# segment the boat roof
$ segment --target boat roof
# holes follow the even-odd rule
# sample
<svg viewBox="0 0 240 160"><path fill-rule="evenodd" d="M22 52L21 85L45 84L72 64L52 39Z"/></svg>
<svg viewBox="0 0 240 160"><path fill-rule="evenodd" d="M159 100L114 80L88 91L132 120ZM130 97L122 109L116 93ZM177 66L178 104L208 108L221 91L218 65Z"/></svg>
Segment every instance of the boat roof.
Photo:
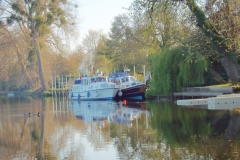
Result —
<svg viewBox="0 0 240 160"><path fill-rule="evenodd" d="M83 76L85 77L77 78L77 80L86 79L99 78L104 78L106 77L98 76L85 76L87 77Z"/></svg>
<svg viewBox="0 0 240 160"><path fill-rule="evenodd" d="M108 79L114 78L115 79L118 77L130 76L130 73L128 72L117 72L115 73L109 74Z"/></svg>

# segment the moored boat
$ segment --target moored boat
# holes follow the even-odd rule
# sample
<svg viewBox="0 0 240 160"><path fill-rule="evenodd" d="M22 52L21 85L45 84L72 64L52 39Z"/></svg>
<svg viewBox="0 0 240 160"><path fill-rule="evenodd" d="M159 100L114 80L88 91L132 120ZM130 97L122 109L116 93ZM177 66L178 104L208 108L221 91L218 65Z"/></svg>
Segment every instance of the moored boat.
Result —
<svg viewBox="0 0 240 160"><path fill-rule="evenodd" d="M111 74L108 77L108 81L110 82L114 82L118 87L119 85L119 90L117 93L115 98L123 98L128 99L126 98L133 99L144 99L145 97L146 86L145 82L137 81L136 77L130 75L130 69L124 69L124 72L118 72Z"/></svg>
<svg viewBox="0 0 240 160"><path fill-rule="evenodd" d="M116 80L116 85L119 86L119 90L116 96L118 98L128 98L139 99L143 99L145 98L146 84L143 82L137 81L135 77L134 76L126 75L127 76L117 77Z"/></svg>
<svg viewBox="0 0 240 160"><path fill-rule="evenodd" d="M85 77L79 78L75 80L74 84L69 92L69 98L72 100L100 100L113 99L116 95L117 91L118 93L119 88L116 84L111 82L107 82L106 78L104 77L99 76L96 76L92 77Z"/></svg>

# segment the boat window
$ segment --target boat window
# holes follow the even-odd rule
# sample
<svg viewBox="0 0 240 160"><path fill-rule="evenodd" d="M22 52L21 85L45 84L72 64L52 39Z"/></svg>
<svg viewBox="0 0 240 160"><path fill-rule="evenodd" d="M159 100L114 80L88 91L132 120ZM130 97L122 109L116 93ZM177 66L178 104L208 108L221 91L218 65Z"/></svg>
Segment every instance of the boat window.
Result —
<svg viewBox="0 0 240 160"><path fill-rule="evenodd" d="M75 80L74 84L81 84L81 80Z"/></svg>
<svg viewBox="0 0 240 160"><path fill-rule="evenodd" d="M97 77L96 80L98 82L106 82L106 78L104 77Z"/></svg>
<svg viewBox="0 0 240 160"><path fill-rule="evenodd" d="M135 82L136 80L134 77L130 77L130 81Z"/></svg>
<svg viewBox="0 0 240 160"><path fill-rule="evenodd" d="M117 86L118 85L120 84L120 80L118 78L116 81Z"/></svg>
<svg viewBox="0 0 240 160"><path fill-rule="evenodd" d="M94 83L95 82L95 78L92 78L91 81L91 83Z"/></svg>
<svg viewBox="0 0 240 160"><path fill-rule="evenodd" d="M121 78L122 83L124 83L125 82L125 78Z"/></svg>

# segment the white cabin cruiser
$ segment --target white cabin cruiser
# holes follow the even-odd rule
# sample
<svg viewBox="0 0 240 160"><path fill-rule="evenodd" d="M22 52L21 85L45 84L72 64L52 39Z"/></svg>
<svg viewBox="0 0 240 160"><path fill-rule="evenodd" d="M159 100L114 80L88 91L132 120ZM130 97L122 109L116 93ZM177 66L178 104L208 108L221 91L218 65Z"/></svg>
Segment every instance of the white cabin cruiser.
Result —
<svg viewBox="0 0 240 160"><path fill-rule="evenodd" d="M69 98L72 100L100 100L113 99L116 95L117 91L118 93L119 88L116 84L111 82L107 82L106 77L96 76L94 77L84 77L76 79L69 93Z"/></svg>

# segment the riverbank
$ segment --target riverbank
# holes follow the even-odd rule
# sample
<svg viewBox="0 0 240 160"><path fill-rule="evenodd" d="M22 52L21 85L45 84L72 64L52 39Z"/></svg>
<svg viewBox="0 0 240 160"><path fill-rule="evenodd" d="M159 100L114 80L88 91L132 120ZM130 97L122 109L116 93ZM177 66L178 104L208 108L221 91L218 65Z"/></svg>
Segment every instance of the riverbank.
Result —
<svg viewBox="0 0 240 160"><path fill-rule="evenodd" d="M0 91L0 96L5 96L9 97L18 96L26 96L39 97L43 96L44 91L43 93L41 89L42 88L33 88L35 89L20 91Z"/></svg>
<svg viewBox="0 0 240 160"><path fill-rule="evenodd" d="M228 84L224 84L222 85L218 85L199 87L186 87L182 89L182 92L174 92L169 95L158 95L147 98L144 100L149 100L158 101L162 100L173 101L180 99L187 99L202 98L215 97L219 95L227 94L238 93L240 92L240 85L230 86ZM47 90L43 92L42 92L41 88L35 88L30 90L24 91L0 91L0 96L6 96L10 97L15 96L23 96L42 97L46 97L57 96L62 97L67 96L68 93L67 90Z"/></svg>
<svg viewBox="0 0 240 160"><path fill-rule="evenodd" d="M199 99L204 98L215 97L219 95L229 94L238 93L240 92L240 87L239 85L231 86L227 84L222 84L224 85L218 85L199 87L187 87L183 88L181 92L174 92L169 95L158 95L148 98L148 100L153 100L157 101L164 100L168 100L175 101L181 99Z"/></svg>

